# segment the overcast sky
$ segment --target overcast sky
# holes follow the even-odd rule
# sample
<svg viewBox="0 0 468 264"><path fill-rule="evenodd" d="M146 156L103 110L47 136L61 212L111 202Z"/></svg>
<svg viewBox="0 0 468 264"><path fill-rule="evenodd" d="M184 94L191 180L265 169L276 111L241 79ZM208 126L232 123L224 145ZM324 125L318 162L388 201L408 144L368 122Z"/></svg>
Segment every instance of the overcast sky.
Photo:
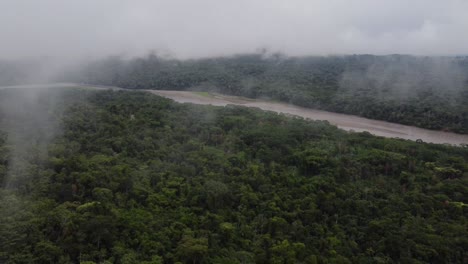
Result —
<svg viewBox="0 0 468 264"><path fill-rule="evenodd" d="M21 58L33 56L71 57L78 56L93 56L114 54L127 55L140 55L152 50L182 58L211 56L255 51L264 48L292 55L310 54L315 55L362 53L381 54L397 53L431 55L468 54L468 0L165 0L0 0L0 58Z"/></svg>

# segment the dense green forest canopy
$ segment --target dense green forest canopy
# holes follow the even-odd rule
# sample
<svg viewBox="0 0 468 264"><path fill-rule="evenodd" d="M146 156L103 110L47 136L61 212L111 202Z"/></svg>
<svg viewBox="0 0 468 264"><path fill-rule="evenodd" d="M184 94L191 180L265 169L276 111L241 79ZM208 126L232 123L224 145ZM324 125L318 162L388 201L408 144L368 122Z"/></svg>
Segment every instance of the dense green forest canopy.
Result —
<svg viewBox="0 0 468 264"><path fill-rule="evenodd" d="M366 55L315 57L289 57L279 54L268 56L264 54L250 54L237 56L191 60L176 60L160 58L156 55L130 60L114 57L88 64L80 70L75 70L63 80L96 84L118 86L133 89L193 90L210 91L256 98L267 98L286 102L301 106L357 115L365 117L432 129L453 131L460 133L468 133L468 57L421 57L401 55L380 56Z"/></svg>
<svg viewBox="0 0 468 264"><path fill-rule="evenodd" d="M321 121L309 121L241 107L218 107L181 104L142 92L114 91L91 91L75 89L46 90L41 92L18 90L0 90L0 107L0 125L0 263L356 263L466 263L468 243L467 219L468 207L468 148L454 147L375 137L367 133L348 133ZM18 104L28 105L28 108L13 108Z"/></svg>

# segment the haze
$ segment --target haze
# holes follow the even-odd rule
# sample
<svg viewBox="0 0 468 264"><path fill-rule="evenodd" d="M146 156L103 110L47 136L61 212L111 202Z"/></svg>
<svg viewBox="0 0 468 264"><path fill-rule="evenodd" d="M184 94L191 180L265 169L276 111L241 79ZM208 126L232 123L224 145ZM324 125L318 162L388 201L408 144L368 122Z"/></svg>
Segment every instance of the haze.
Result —
<svg viewBox="0 0 468 264"><path fill-rule="evenodd" d="M6 59L56 57L54 58L91 57L113 55L141 55L151 51L180 58L204 57L256 51L262 48L294 55L319 55L364 53L379 54L454 55L467 54L468 38L466 31L468 27L468 1L393 0L389 1L363 0L356 1L340 0L291 0L287 1L273 0L240 0L234 1L204 0L196 1L186 0L158 1L152 0L130 1L108 0L86 0L74 1L52 0L31 1L23 0L2 0L0 4L0 59Z"/></svg>

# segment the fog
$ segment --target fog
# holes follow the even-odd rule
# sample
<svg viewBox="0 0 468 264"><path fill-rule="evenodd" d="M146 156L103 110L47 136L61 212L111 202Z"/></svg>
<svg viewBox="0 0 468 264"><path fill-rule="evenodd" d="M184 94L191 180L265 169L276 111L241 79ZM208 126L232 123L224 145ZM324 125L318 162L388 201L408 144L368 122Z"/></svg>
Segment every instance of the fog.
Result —
<svg viewBox="0 0 468 264"><path fill-rule="evenodd" d="M57 116L59 115L57 105L60 100L61 93L43 88L22 88L20 89L0 89L0 131L6 133L6 143L10 150L8 161L8 168L6 176L0 184L0 186L4 186L11 189L22 189L22 191L28 191L25 183L32 180L28 178L35 174L38 169L36 166L45 163L48 158L48 146L52 141L61 131Z"/></svg>
<svg viewBox="0 0 468 264"><path fill-rule="evenodd" d="M468 27L468 1L458 0L438 1L416 0L411 1L399 0L390 1L358 0L354 1L342 0L240 0L236 1L202 0L198 1L184 0L161 1L155 0L126 1L118 0L87 0L73 1L51 0L32 1L26 0L2 0L0 4L0 34L2 41L0 52L0 59L58 58L65 60L113 55L139 56L152 51L182 59L251 52L264 48L292 55L316 55L366 53L371 54L389 54L398 53L424 55L448 55L467 54L468 38L466 31Z"/></svg>
<svg viewBox="0 0 468 264"><path fill-rule="evenodd" d="M340 80L340 93L342 96L355 95L358 89L364 93L374 96L379 99L404 101L406 99L416 98L418 94L437 91L437 94L457 98L460 93L465 89L467 80L467 74L454 57L427 57L395 56L391 56L381 57L373 62L368 64L363 70L357 67L346 69L342 74Z"/></svg>
<svg viewBox="0 0 468 264"><path fill-rule="evenodd" d="M186 196L193 180L177 177L178 173L194 169L191 164L224 152L246 164L234 165L233 174L265 167L273 175L283 171L294 176L302 169L292 164L263 163L261 155L279 157L273 145L271 155L242 139L258 136L261 144L274 143L292 134L292 141L304 141L306 147L291 148L291 157L314 161L316 154L308 150L309 142L333 146L335 140L341 156L341 141L350 153L368 151L401 163L403 155L386 147L401 148L390 142L380 151L366 139L357 137L338 139L339 134L324 135L305 132L305 126L286 132L279 129L263 141L265 129L275 124L258 115L244 118L242 112L233 112L232 118L221 119L218 111L192 111L190 120L182 116L187 109L143 98L142 108L133 116L137 96L125 103L123 96L106 94L90 97L77 87L150 90L157 95L181 94L170 90L204 91L200 93L186 93L207 104L213 104L213 92L251 97L247 99L236 98L236 104L312 119L325 120L345 130L369 131L376 135L439 143L466 144L468 136L422 129L352 116L307 109L316 108L434 129L468 134L468 57L456 57L468 54L468 0L133 0L0 0L0 262L89 263L141 260L163 261L157 254L164 253L164 262L187 261L193 256L193 261L202 261L207 233L193 228L200 225L188 219L196 214L182 210L184 234L170 232L173 226L162 229L161 236L182 237L178 244L148 239L144 225L140 236L128 235L124 224L134 225L127 216L136 215L136 221L144 220L173 199L146 190L170 187L173 175L182 183ZM223 183L209 179L202 194L173 201L193 201L198 215L206 197L222 196L229 190ZM373 165L343 156L344 165L334 171L327 169L336 162L328 158L319 161L319 169L331 175L349 171L359 177L360 167ZM267 124L262 128L240 133L241 126L226 130L230 123L264 119ZM225 256L215 259L217 246L209 250L211 260L232 256L254 259L254 254L232 247L222 251ZM191 160L183 151L199 145L208 155ZM209 244L225 244L224 235L237 231L230 222L219 223L223 241ZM220 126L226 131L223 145L211 142ZM428 160L427 155L442 153L443 148L428 147L426 152L417 154ZM213 173L208 163L198 169L210 177L217 174L218 160ZM299 256L306 252L293 242L287 249ZM402 171L401 178L413 185L413 175ZM206 133L208 137L189 137L188 131ZM167 217L151 222L149 228L172 219ZM216 95L225 106L231 97ZM190 159L178 169L175 162L186 158ZM451 167L434 167L442 170L462 172ZM452 162L442 155L433 161ZM453 162L462 164L463 158L454 157ZM260 214L262 226L269 219ZM137 129L142 132L125 137L123 133L134 133ZM375 99L376 104L366 104L368 98ZM155 172L149 171L157 165L163 169ZM146 202L152 211L144 212ZM334 253L335 260L346 259ZM195 180L194 191L201 185ZM288 130L295 124L286 122ZM445 206L463 202L447 202ZM416 153L411 146L407 153ZM415 159L408 158L415 168ZM247 164L249 156L256 158ZM253 99L272 99L267 102ZM197 119L203 122L192 126ZM100 119L103 126L95 126ZM379 171L369 167L365 171ZM207 129L198 129L206 123ZM352 55L372 54L385 56Z"/></svg>

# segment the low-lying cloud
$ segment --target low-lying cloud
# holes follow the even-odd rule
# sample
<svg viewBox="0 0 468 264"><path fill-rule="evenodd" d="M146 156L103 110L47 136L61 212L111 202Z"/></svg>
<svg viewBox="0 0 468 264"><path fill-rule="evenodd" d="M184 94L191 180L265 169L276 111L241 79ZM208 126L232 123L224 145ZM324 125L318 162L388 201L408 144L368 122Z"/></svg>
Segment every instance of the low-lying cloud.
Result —
<svg viewBox="0 0 468 264"><path fill-rule="evenodd" d="M174 0L170 1L154 0L127 1L117 0L88 0L72 1L50 0L33 1L23 0L5 0L0 2L0 33L2 40L0 47L0 58L60 57L66 58L106 56L113 54L134 56L144 54L152 50L181 58L203 57L248 52L264 47L293 55L311 54L316 55L361 53L382 54L399 53L425 55L446 55L467 54L468 38L466 31L468 27L468 1L458 0L438 1L416 0L411 1L401 0L384 1L366 0L349 1L345 0L242 0L234 1L212 0Z"/></svg>
<svg viewBox="0 0 468 264"><path fill-rule="evenodd" d="M462 68L457 58L449 57L424 57L402 56L395 55L393 56L379 57L378 61L370 57L368 62L363 65L354 65L342 73L340 80L340 94L345 96L350 94L355 95L357 91L368 94L368 96L388 100L401 100L417 98L422 93L432 94L432 91L437 91L437 94L449 96L453 98L465 89L467 82L467 76L464 68Z"/></svg>
<svg viewBox="0 0 468 264"><path fill-rule="evenodd" d="M8 169L6 177L0 185L11 189L24 188L32 176L36 177L34 168L47 160L47 147L58 134L60 134L61 129L57 117L58 113L57 102L61 100L61 93L46 89L33 88L29 89L25 88L18 88L2 89L0 91L0 131L7 134L7 144L10 149L8 161Z"/></svg>

